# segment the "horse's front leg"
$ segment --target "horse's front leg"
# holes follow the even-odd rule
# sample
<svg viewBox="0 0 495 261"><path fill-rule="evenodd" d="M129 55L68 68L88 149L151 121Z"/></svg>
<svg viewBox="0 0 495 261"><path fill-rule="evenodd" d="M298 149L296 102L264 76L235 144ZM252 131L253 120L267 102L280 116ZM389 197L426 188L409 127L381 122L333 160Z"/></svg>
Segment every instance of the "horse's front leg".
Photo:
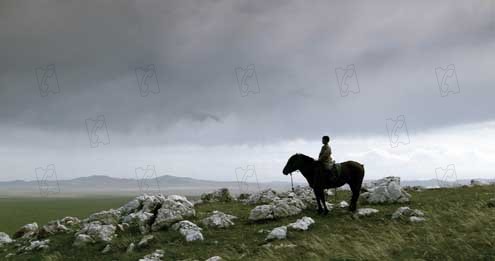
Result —
<svg viewBox="0 0 495 261"><path fill-rule="evenodd" d="M319 191L318 189L318 192L320 195L321 204L323 204L324 211L323 214L325 215L329 213L329 211L326 204L324 189L320 189Z"/></svg>
<svg viewBox="0 0 495 261"><path fill-rule="evenodd" d="M316 199L316 204L317 202L318 211L317 209L318 214L322 214L323 212L323 211L322 207L320 203L320 199L319 194L316 189L313 189Z"/></svg>

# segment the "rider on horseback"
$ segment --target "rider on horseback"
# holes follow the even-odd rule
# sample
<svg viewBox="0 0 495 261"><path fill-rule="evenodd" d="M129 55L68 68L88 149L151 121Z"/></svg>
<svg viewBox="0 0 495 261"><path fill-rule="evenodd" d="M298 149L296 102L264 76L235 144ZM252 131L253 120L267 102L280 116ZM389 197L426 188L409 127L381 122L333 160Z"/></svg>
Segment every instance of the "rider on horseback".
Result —
<svg viewBox="0 0 495 261"><path fill-rule="evenodd" d="M318 161L322 172L327 172L332 169L332 168L335 163L331 156L331 149L329 145L328 144L330 140L328 136L324 136L323 135L322 140L323 145L319 154Z"/></svg>

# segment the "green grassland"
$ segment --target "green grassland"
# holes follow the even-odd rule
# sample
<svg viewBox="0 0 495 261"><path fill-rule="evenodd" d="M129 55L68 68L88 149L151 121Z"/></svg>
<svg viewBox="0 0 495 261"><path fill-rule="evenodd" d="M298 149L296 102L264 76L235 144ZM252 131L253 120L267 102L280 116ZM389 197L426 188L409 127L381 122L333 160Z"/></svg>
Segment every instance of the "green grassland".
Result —
<svg viewBox="0 0 495 261"><path fill-rule="evenodd" d="M144 249L136 249L134 253L126 254L125 250L131 242L137 243L142 236L136 231L131 230L120 233L112 243L112 251L106 254L99 253L105 245L97 244L81 249L72 247L73 235L69 234L51 237L50 249L39 252L17 256L13 260L136 260L160 248L166 252L163 260L204 260L217 254L227 260L495 260L495 208L486 208L486 202L495 195L495 186L481 186L464 188L427 190L422 192L412 192L412 201L408 204L376 205L362 205L358 207L373 207L381 211L372 216L353 219L347 210L338 209L332 210L328 216L319 216L312 210L307 210L299 215L274 221L251 223L247 218L252 207L237 203L207 203L196 206L197 216L190 220L196 224L211 211L217 210L238 216L235 226L227 229L216 229L204 228L203 233L206 241L187 242L176 231L161 231L153 233L157 239ZM41 200L22 199L0 201L1 214L0 218L2 230L13 232L19 225L33 221L44 221L69 215L82 217L97 210L118 207L128 199L116 198L114 199L78 199L54 201L49 199ZM259 229L269 229L290 223L305 215L313 217L316 222L308 231L289 231L287 239L273 242L271 247L264 246L266 234L258 233ZM425 211L427 221L423 223L410 223L406 221L393 221L390 216L397 208L405 205ZM348 193L339 191L338 200L348 199ZM10 246L0 253L0 259L14 249ZM275 248L281 244L293 244L297 247L287 247Z"/></svg>

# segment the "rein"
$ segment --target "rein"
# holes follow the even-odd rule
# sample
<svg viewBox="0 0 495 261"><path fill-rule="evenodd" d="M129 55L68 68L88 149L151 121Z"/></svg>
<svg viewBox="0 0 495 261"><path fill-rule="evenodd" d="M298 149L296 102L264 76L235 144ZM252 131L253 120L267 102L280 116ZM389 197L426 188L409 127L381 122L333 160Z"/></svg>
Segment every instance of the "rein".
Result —
<svg viewBox="0 0 495 261"><path fill-rule="evenodd" d="M290 173L291 181L292 192L294 192L293 180L292 176L292 172Z"/></svg>

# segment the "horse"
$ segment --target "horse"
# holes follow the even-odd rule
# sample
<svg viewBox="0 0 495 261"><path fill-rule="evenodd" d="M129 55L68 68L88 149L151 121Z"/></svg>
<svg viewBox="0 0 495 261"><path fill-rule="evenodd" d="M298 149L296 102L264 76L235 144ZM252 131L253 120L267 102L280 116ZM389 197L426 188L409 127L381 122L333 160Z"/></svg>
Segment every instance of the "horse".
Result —
<svg viewBox="0 0 495 261"><path fill-rule="evenodd" d="M290 157L282 172L287 175L297 170L299 170L306 179L309 185L313 190L315 195L318 208L318 213L326 215L329 212L325 203L325 196L324 189L341 187L346 184L348 184L352 192L351 202L348 209L352 212L355 212L357 203L359 197L364 176L364 165L355 161L348 161L340 163L341 165L341 174L336 177L332 177L327 171L323 172L317 171L320 163L312 158L303 154L297 153ZM331 171L334 172L337 166L334 166Z"/></svg>

